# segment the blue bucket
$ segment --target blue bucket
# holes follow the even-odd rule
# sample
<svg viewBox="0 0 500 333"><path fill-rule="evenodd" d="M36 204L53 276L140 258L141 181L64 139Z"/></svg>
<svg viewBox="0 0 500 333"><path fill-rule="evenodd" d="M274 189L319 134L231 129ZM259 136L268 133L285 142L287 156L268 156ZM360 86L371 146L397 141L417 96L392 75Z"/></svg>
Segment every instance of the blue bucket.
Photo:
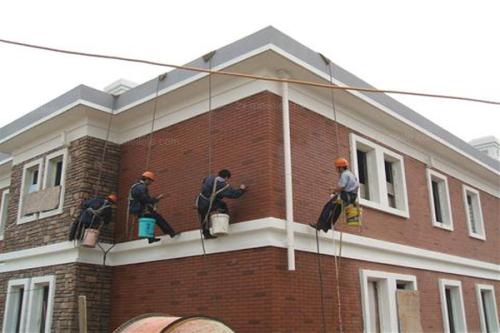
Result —
<svg viewBox="0 0 500 333"><path fill-rule="evenodd" d="M138 236L141 238L153 238L154 236L155 219L151 218L141 217L143 218L139 218L139 225Z"/></svg>

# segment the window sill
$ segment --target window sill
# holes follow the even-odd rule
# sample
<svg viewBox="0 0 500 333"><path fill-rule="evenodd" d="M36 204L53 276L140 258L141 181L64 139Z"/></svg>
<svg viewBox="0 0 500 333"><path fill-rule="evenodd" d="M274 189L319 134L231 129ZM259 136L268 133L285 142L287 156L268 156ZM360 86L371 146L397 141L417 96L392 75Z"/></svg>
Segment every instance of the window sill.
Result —
<svg viewBox="0 0 500 333"><path fill-rule="evenodd" d="M452 225L448 225L435 222L433 222L433 226L437 228L449 231L453 231L454 229Z"/></svg>
<svg viewBox="0 0 500 333"><path fill-rule="evenodd" d="M58 208L50 211L42 212L39 213L39 219L41 219L54 216L59 215L63 213L63 209L62 208Z"/></svg>
<svg viewBox="0 0 500 333"><path fill-rule="evenodd" d="M37 220L38 218L35 214L34 216L22 217L18 217L17 224L22 224L32 222Z"/></svg>
<svg viewBox="0 0 500 333"><path fill-rule="evenodd" d="M364 199L360 198L359 201L360 205L367 207L387 213L408 219L409 219L409 213L410 212L401 210L386 206L383 206L378 203Z"/></svg>
<svg viewBox="0 0 500 333"><path fill-rule="evenodd" d="M473 233L469 233L469 236L472 238L478 239L479 240L486 241L486 239L485 235Z"/></svg>

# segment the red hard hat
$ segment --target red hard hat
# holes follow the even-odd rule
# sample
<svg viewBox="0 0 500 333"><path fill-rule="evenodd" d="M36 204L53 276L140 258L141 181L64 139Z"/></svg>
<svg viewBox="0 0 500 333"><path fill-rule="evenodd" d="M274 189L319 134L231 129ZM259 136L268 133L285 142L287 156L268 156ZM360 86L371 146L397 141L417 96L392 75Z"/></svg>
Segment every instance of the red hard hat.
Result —
<svg viewBox="0 0 500 333"><path fill-rule="evenodd" d="M348 167L348 161L344 158L337 158L335 161L335 165L337 168L342 167Z"/></svg>
<svg viewBox="0 0 500 333"><path fill-rule="evenodd" d="M114 203L116 203L118 199L117 195L113 193L111 194L109 194L107 198L110 201Z"/></svg>

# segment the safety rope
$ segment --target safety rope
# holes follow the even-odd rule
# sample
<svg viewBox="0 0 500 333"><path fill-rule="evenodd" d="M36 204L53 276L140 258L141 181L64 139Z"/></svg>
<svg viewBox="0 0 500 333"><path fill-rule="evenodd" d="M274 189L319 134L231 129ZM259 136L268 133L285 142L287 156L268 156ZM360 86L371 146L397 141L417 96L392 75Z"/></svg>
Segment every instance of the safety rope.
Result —
<svg viewBox="0 0 500 333"><path fill-rule="evenodd" d="M203 232L204 223L210 223L209 219L210 212L213 202L213 195L216 190L216 179L214 179L213 187L207 212L202 220L200 215L196 211L200 225L200 239L202 247L203 255L204 268L208 275L210 265L208 259ZM212 112L212 76L209 72L208 79L208 150L207 154L208 162L208 176L211 176L212 153L212 118L211 120ZM212 58L216 51L212 51L203 56L203 60L208 64L208 68L211 73L212 67ZM211 300L218 312L221 308L220 303L215 290L211 296ZM207 277L206 281L211 281ZM222 281L220 285L225 285ZM210 230L209 225L207 230ZM223 278L224 274L220 277Z"/></svg>
<svg viewBox="0 0 500 333"><path fill-rule="evenodd" d="M320 283L320 294L321 304L322 326L322 332L326 332L326 323L325 314L324 295L323 278L322 274L321 259L320 251L319 238L319 231L320 230L316 229L316 236L317 256L318 268Z"/></svg>
<svg viewBox="0 0 500 333"><path fill-rule="evenodd" d="M342 313L341 291L340 276L339 270L341 269L340 260L341 251L337 256L336 250L335 233L335 223L332 226L332 232L334 252L335 275L336 277L336 289L337 299L338 321L339 329L340 333L344 332L343 328ZM334 89L330 89L331 102L333 114L333 118L335 129L335 136L336 141L335 143L336 157L340 156L340 148L339 129L335 104L335 100ZM330 60L325 55L320 54L328 70L329 78L329 82L332 87L333 85L333 81L332 64ZM342 231L340 231L340 250L342 247ZM341 210L341 215L344 207L342 203Z"/></svg>

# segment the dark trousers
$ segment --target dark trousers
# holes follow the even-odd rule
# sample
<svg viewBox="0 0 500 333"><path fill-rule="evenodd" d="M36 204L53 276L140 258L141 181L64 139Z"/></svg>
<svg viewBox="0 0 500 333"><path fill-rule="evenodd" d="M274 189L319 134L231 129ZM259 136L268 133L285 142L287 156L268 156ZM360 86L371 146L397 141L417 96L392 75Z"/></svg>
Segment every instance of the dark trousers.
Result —
<svg viewBox="0 0 500 333"><path fill-rule="evenodd" d="M210 211L208 211L209 207L209 201L202 198L200 198L198 204L198 213L200 217L200 221L202 224L203 234L209 233L210 223L207 214L215 211L226 214L229 214L229 210L226 203L221 200L217 200L213 202ZM207 219L205 224L205 218Z"/></svg>
<svg viewBox="0 0 500 333"><path fill-rule="evenodd" d="M156 223L155 224L161 229L164 234L169 234L172 238L176 233L175 231L161 215L155 211L147 213L146 213L142 215L144 217L151 218L155 219Z"/></svg>
<svg viewBox="0 0 500 333"><path fill-rule="evenodd" d="M357 195L356 193L348 192L341 192L340 197L343 203L337 203L338 196L336 196L327 202L324 206L321 213L317 223L317 229L326 232L337 222L338 218L342 212L342 206L352 204L356 201Z"/></svg>

